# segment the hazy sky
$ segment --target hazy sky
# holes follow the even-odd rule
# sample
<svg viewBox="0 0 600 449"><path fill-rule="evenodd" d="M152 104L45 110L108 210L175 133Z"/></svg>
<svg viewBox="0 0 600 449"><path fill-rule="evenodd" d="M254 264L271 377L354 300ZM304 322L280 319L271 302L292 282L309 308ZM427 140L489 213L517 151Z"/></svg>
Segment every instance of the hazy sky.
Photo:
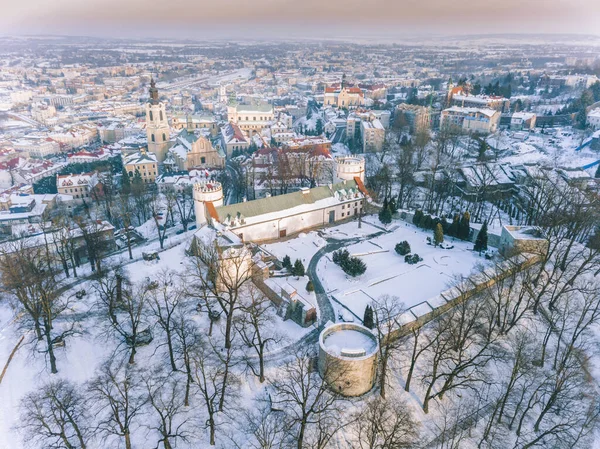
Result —
<svg viewBox="0 0 600 449"><path fill-rule="evenodd" d="M213 36L220 37L267 37L271 35L285 37L390 35L500 33L581 33L600 34L600 0L336 0L61 0L0 0L0 34L44 34L93 35L123 37L180 37L203 38Z"/></svg>

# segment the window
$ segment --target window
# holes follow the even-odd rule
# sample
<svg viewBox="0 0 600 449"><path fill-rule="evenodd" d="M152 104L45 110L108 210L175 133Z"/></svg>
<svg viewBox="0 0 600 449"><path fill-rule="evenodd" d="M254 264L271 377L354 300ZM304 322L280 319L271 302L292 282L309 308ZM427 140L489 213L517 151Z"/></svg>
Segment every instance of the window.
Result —
<svg viewBox="0 0 600 449"><path fill-rule="evenodd" d="M153 133L151 136L151 141L154 142L155 142L155 136Z"/></svg>
<svg viewBox="0 0 600 449"><path fill-rule="evenodd" d="M345 205L342 205L342 209L345 209Z"/></svg>
<svg viewBox="0 0 600 449"><path fill-rule="evenodd" d="M160 114L160 120L163 121L163 112L161 109Z"/></svg>
<svg viewBox="0 0 600 449"><path fill-rule="evenodd" d="M342 212L341 215L341 217L344 217L345 215L346 214Z"/></svg>
<svg viewBox="0 0 600 449"><path fill-rule="evenodd" d="M163 142L166 141L166 133L163 133L162 136L163 138Z"/></svg>
<svg viewBox="0 0 600 449"><path fill-rule="evenodd" d="M150 121L153 121L153 113L150 109L149 113Z"/></svg>
<svg viewBox="0 0 600 449"><path fill-rule="evenodd" d="M206 163L206 158L205 157L201 157L201 162L202 164Z"/></svg>

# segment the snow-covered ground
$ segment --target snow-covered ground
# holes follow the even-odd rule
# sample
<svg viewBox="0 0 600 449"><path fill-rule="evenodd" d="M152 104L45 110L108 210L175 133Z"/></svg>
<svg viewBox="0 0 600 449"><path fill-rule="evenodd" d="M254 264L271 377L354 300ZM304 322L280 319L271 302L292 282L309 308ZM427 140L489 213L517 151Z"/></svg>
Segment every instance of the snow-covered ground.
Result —
<svg viewBox="0 0 600 449"><path fill-rule="evenodd" d="M262 245L264 249L281 260L287 255L289 256L293 264L296 259L300 259L306 268L312 257L318 250L326 245L326 242L315 230L308 233L301 233L296 237L288 240Z"/></svg>
<svg viewBox="0 0 600 449"><path fill-rule="evenodd" d="M456 276L468 276L476 264L485 260L472 251L473 244L447 238L447 243L454 245L453 249L436 248L428 243L426 239L433 233L423 231L408 223L396 221L391 226L396 228L393 232L356 243L347 247L351 255L361 258L368 267L363 275L353 278L345 274L340 267L333 263L330 253L321 259L317 268L317 273L326 291L337 300L353 312L357 317L362 319L366 305L383 295L395 296L405 307L409 308L436 297L450 285ZM412 251L422 257L423 261L414 265L409 265L404 261L404 257L397 254L394 249L395 245L404 240L408 240Z"/></svg>

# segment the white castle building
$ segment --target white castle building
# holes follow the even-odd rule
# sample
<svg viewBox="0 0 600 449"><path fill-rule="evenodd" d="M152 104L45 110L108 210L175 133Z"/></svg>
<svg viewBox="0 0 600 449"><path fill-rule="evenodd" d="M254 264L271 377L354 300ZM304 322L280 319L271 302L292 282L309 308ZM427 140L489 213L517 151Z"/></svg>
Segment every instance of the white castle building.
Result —
<svg viewBox="0 0 600 449"><path fill-rule="evenodd" d="M311 188L303 188L297 192L229 205L224 205L222 187L218 182L202 182L194 185L194 200L197 223L199 227L208 224L233 233L244 242L257 242L278 239L317 227L358 216L363 212L364 200L368 194L364 185L364 158L354 157L340 157L336 159L336 183Z"/></svg>

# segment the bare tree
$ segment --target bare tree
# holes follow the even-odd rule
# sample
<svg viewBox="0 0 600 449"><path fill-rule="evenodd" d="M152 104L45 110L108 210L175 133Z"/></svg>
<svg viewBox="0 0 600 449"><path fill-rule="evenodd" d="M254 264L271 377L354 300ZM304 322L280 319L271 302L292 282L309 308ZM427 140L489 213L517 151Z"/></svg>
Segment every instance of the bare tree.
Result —
<svg viewBox="0 0 600 449"><path fill-rule="evenodd" d="M89 402L76 386L65 380L57 380L44 385L39 389L29 393L22 398L19 428L24 432L28 447L33 442L37 443L38 447L53 449L86 449L88 443L93 436L91 426L91 416L89 408Z"/></svg>
<svg viewBox="0 0 600 449"><path fill-rule="evenodd" d="M163 333L166 341L168 356L172 371L178 371L175 361L174 344L174 333L176 313L180 304L184 298L182 290L174 285L177 280L173 272L164 271L159 274L154 282L156 286L149 291L149 310L156 323Z"/></svg>
<svg viewBox="0 0 600 449"><path fill-rule="evenodd" d="M164 241L166 237L166 233L168 225L168 215L170 211L169 209L166 209L167 213L164 217L162 216L163 212L162 211L169 205L172 200L174 205L174 200L168 199L167 203L163 203L162 198L157 192L153 192L150 198L149 206L150 208L152 218L153 218L161 250L164 248Z"/></svg>
<svg viewBox="0 0 600 449"><path fill-rule="evenodd" d="M271 401L267 398L260 398L256 406L245 410L244 415L245 429L244 433L246 437L242 443L234 443L237 448L266 449L283 449L285 446L285 425L282 411L274 410L271 405Z"/></svg>
<svg viewBox="0 0 600 449"><path fill-rule="evenodd" d="M189 283L195 287L196 292L195 296L207 298L207 294L214 298L221 311L226 316L225 333L225 348L231 347L234 316L240 307L240 296L243 286L251 279L253 266L249 248L242 244L221 249L214 242L206 243L200 242L196 239L196 245L188 273ZM206 304L210 307L208 300Z"/></svg>
<svg viewBox="0 0 600 449"><path fill-rule="evenodd" d="M125 193L120 193L122 194L118 197L116 214L122 224L124 231L130 260L133 260L132 249L132 238L134 229L135 209L134 201L130 195Z"/></svg>
<svg viewBox="0 0 600 449"><path fill-rule="evenodd" d="M190 185L185 187L180 191L178 193L175 198L175 202L180 220L184 231L188 231L188 226L193 220L194 214L194 210L193 187Z"/></svg>
<svg viewBox="0 0 600 449"><path fill-rule="evenodd" d="M186 311L178 311L173 323L174 325L173 329L174 335L173 350L178 360L180 360L183 366L181 370L185 373L186 379L184 399L184 405L189 407L190 387L194 380L193 361L193 354L198 350L198 346L202 342L199 330L195 322L187 315Z"/></svg>
<svg viewBox="0 0 600 449"><path fill-rule="evenodd" d="M290 445L294 443L298 449L304 449L305 440L323 415L334 412L341 404L341 398L334 392L329 391L326 381L316 371L311 355L308 351L301 351L295 355L294 359L283 366L278 377L269 382L274 394L273 401L273 407L284 411Z"/></svg>
<svg viewBox="0 0 600 449"><path fill-rule="evenodd" d="M96 289L98 293L98 306L107 317L109 325L109 329L121 338L121 342L129 351L129 364L135 363L136 348L141 345L149 343L149 329L144 327L149 305L150 292L149 285L131 285L127 279L120 273L115 273L97 278Z"/></svg>
<svg viewBox="0 0 600 449"><path fill-rule="evenodd" d="M401 326L399 319L404 310L404 306L399 299L399 298L387 295L383 295L373 302L372 306L374 321L374 332L379 345L379 356L378 360L379 366L379 373L380 395L384 400L386 397L386 388L389 382L388 375L388 369L391 361L398 351L402 344L400 339L394 338L394 334Z"/></svg>
<svg viewBox="0 0 600 449"><path fill-rule="evenodd" d="M274 308L271 302L262 292L252 285L249 286L247 296L244 296L241 301L240 313L235 320L235 326L245 346L252 349L258 358L258 368L255 367L251 357L246 357L246 361L247 365L254 375L258 377L261 384L265 379L265 370L264 363L265 351L270 344L275 343L281 338L272 331L275 314Z"/></svg>
<svg viewBox="0 0 600 449"><path fill-rule="evenodd" d="M97 424L96 433L102 437L103 443L119 440L123 442L126 449L132 449L131 437L133 432L139 425L140 416L147 401L147 395L143 394L142 386L139 380L139 375L130 365L115 367L108 362L102 365L98 374L89 384L90 398L97 408L96 412Z"/></svg>
<svg viewBox="0 0 600 449"><path fill-rule="evenodd" d="M419 435L419 425L412 415L411 411L405 402L398 398L392 400L370 399L361 410L354 414L350 431L355 435L360 449L413 448Z"/></svg>
<svg viewBox="0 0 600 449"><path fill-rule="evenodd" d="M159 369L152 371L147 375L143 376L143 381L147 394L147 400L153 416L153 422L146 424L148 428L156 432L159 437L157 449L162 442L164 449L171 449L177 446L178 442L188 443L193 435L191 418L184 405L182 388L180 378L163 372Z"/></svg>
<svg viewBox="0 0 600 449"><path fill-rule="evenodd" d="M64 340L75 332L75 324L69 320L64 321L59 325L55 325L55 319L71 308L72 298L62 295L53 272L49 271L44 248L33 246L24 239L7 243L0 252L0 272L2 276L2 291L15 300L21 312L24 312L24 318L20 321L20 325L35 332L38 342L45 341L45 347L43 352L47 354L52 374L58 373L54 350L54 345Z"/></svg>
<svg viewBox="0 0 600 449"><path fill-rule="evenodd" d="M236 380L229 372L229 365L222 363L221 357L215 350L212 344L205 342L199 345L193 356L194 383L197 389L197 392L205 408L207 416L205 428L209 430L209 437L210 445L216 445L217 416L221 409L226 398L225 395L231 396L232 391L227 387ZM226 351L230 353L230 348Z"/></svg>

